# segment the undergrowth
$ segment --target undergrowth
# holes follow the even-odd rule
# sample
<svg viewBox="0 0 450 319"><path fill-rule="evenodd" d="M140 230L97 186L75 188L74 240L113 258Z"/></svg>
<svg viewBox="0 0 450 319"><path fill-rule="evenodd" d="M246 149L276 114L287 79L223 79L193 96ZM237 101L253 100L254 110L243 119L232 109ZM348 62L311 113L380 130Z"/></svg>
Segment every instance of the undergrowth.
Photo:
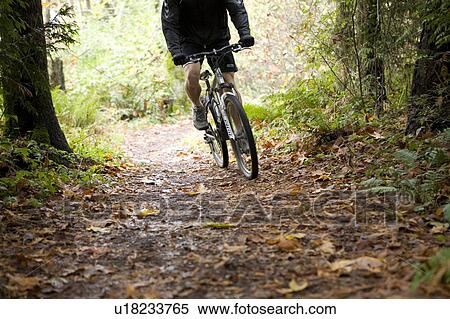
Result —
<svg viewBox="0 0 450 319"><path fill-rule="evenodd" d="M24 207L39 207L44 199L58 192L67 185L76 185L82 188L88 188L105 180L102 174L103 166L89 159L59 151L48 145L40 145L34 141L30 140L16 140L12 141L1 136L0 141L0 206L5 208Z"/></svg>

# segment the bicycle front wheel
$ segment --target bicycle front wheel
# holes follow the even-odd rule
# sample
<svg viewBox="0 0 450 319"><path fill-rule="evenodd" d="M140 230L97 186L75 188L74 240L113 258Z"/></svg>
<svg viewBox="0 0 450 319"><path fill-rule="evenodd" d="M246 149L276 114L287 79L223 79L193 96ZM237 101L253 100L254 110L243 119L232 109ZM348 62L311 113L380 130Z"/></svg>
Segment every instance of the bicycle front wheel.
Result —
<svg viewBox="0 0 450 319"><path fill-rule="evenodd" d="M230 121L231 127L235 136L235 139L230 139L233 150L235 154L238 167L247 179L255 179L258 175L258 160L256 147L254 137L246 114L240 102L236 96L230 94L225 97L225 104L229 121Z"/></svg>
<svg viewBox="0 0 450 319"><path fill-rule="evenodd" d="M228 166L229 162L228 147L227 149L226 139L222 135L222 122L220 122L217 115L212 107L210 107L210 112L208 112L208 117L209 127L207 131L208 144L209 144L214 160L220 168L225 168Z"/></svg>

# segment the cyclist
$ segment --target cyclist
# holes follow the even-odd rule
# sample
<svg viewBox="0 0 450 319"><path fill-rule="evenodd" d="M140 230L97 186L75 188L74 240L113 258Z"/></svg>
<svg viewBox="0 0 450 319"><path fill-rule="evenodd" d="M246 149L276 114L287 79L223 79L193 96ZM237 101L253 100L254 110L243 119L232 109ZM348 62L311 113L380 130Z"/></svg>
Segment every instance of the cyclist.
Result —
<svg viewBox="0 0 450 319"><path fill-rule="evenodd" d="M228 27L228 12L234 25L238 31L240 38L239 43L246 48L254 45L254 38L251 36L248 17L243 0L164 0L161 17L163 32L175 65L184 65L185 76L186 80L185 86L187 94L193 105L193 123L195 128L199 130L205 130L208 126L205 107L200 100L201 89L200 80L201 63L186 64L186 56L215 49L219 49L229 44L230 36L230 31ZM220 65L225 81L234 85L234 74L238 71L233 54L230 52L225 56Z"/></svg>

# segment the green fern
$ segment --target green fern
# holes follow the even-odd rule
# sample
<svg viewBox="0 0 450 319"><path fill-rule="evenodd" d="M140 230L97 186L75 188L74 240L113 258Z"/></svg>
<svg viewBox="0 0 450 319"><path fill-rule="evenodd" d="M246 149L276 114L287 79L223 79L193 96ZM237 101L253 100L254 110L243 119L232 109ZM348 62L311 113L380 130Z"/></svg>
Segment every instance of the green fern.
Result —
<svg viewBox="0 0 450 319"><path fill-rule="evenodd" d="M398 191L399 190L395 187L389 186L377 186L379 187L375 187L368 189L369 192L377 194L382 194L394 192Z"/></svg>
<svg viewBox="0 0 450 319"><path fill-rule="evenodd" d="M404 150L397 151L394 155L396 159L397 159L405 165L411 168L417 166L417 158L418 158L416 153L404 149Z"/></svg>
<svg viewBox="0 0 450 319"><path fill-rule="evenodd" d="M362 182L361 185L366 188L371 188L381 186L385 183L383 180L376 178L372 178Z"/></svg>

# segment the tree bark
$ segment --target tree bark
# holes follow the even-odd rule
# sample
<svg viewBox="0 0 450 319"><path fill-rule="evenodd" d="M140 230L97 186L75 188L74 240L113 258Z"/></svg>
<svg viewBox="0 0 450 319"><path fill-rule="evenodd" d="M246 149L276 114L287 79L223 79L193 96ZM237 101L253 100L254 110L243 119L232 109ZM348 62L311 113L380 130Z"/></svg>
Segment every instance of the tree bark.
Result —
<svg viewBox="0 0 450 319"><path fill-rule="evenodd" d="M50 91L48 67L46 49L41 0L29 0L25 6L13 4L13 16L19 21L23 21L25 25L21 30L16 27L13 31L16 36L0 31L1 46L11 53L9 58L1 61L2 79L5 112L7 120L7 134L11 136L24 136L28 135L40 142L48 143L61 150L71 151L55 113Z"/></svg>
<svg viewBox="0 0 450 319"><path fill-rule="evenodd" d="M421 56L416 62L413 76L411 92L411 99L408 111L408 119L406 131L407 134L417 134L420 127L426 130L437 131L450 127L450 39L447 38L446 43L436 44L436 37L433 36L436 31L429 23L424 23L419 46L419 53Z"/></svg>
<svg viewBox="0 0 450 319"><path fill-rule="evenodd" d="M364 57L365 63L364 62L365 68L364 75L367 92L374 104L375 114L379 117L383 110L383 105L387 100L387 96L385 82L385 73L384 58L382 53L382 48L380 47L382 34L381 15L381 8L379 0L363 0L361 9L363 18L360 24L361 32L363 36L363 44L366 53Z"/></svg>
<svg viewBox="0 0 450 319"><path fill-rule="evenodd" d="M50 83L52 88L58 88L64 91L66 90L65 84L64 67L63 61L59 58L56 57L51 60L51 64Z"/></svg>

